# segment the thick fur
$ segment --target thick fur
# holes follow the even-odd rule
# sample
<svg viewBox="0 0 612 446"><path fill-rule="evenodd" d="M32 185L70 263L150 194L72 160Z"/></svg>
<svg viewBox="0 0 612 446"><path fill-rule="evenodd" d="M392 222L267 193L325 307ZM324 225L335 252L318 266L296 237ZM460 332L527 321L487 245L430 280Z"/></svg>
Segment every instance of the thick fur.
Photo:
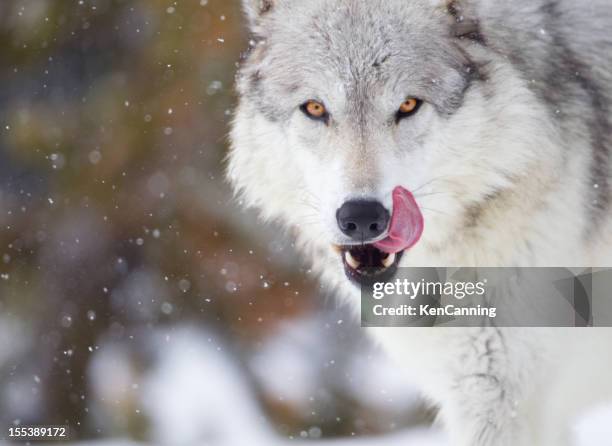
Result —
<svg viewBox="0 0 612 446"><path fill-rule="evenodd" d="M246 205L259 208L264 218L277 220L295 232L301 248L330 289L359 308L359 290L345 278L342 263L332 245L346 243L335 222L335 212L348 198L375 198L391 208L391 190L399 184L413 191L425 217L425 229L421 241L402 257L402 266L612 266L612 33L612 6L608 0L518 0L458 0L244 0L253 40L239 73L237 87L240 97L232 132L228 176ZM457 446L557 446L569 443L569 421L584 408L611 397L612 385L608 375L612 365L612 333L605 329L381 329L370 330L440 407L440 415ZM327 125L307 118L298 107L310 98L324 102L331 116ZM397 123L393 116L398 107L409 95L425 100L418 113Z"/></svg>

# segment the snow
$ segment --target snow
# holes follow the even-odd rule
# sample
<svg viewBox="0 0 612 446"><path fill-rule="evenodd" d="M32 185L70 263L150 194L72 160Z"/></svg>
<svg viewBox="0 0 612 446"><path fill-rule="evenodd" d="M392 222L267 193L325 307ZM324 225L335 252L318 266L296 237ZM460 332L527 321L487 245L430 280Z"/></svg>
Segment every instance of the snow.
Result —
<svg viewBox="0 0 612 446"><path fill-rule="evenodd" d="M185 326L177 329L155 330L148 342L156 353L157 363L143 375L138 375L130 364L130 353L125 347L115 343L102 343L94 353L88 374L95 399L112 404L111 410L129 405L150 418L152 428L146 433L149 441L158 445L187 446L284 446L295 445L318 446L449 446L445 435L437 429L422 427L377 437L334 439L281 438L266 420L244 375L244 369L236 362L227 345L212 333L192 327ZM300 359L299 351L289 351L290 341L283 345L282 339L303 338L305 331L298 326L285 332L293 336L275 336L276 341L263 348L261 353L254 362L262 361L268 365L269 381L285 374L293 377L291 383L294 387L307 386L301 392L312 391L316 381L299 371ZM604 440L612 437L612 406L602 406L578 421L575 431L577 446L602 445ZM370 363L356 360L354 366L362 369L396 389L401 388L393 374L377 372ZM133 442L128 439L111 439L70 444L81 446L140 446L145 444ZM260 375L263 371L261 364L255 367ZM288 388L282 385L277 391L287 392ZM290 366L294 360L299 361L295 369ZM305 321L303 328L309 327L312 322ZM408 401L412 397L409 391L405 396ZM366 393L363 398L376 398ZM381 407L383 415L389 408ZM27 376L30 381L37 377Z"/></svg>
<svg viewBox="0 0 612 446"><path fill-rule="evenodd" d="M133 446L129 432L154 444L178 446L280 446L287 445L340 446L449 445L441 431L423 427L401 430L423 419L418 391L387 357L362 341L362 330L344 313L315 303L255 314L257 329L244 322L249 279L267 292L272 309L280 282L295 292L295 303L318 293L299 284L312 273L304 270L291 242L278 235L278 227L253 224L253 215L228 204L231 194L223 180L226 124L231 120L231 81L243 41L237 37L243 28L238 2L198 0L190 2L119 2L78 0L76 8L49 0L0 1L0 29L9 44L0 52L6 59L0 119L0 242L0 426L50 418L56 396L82 399L84 412L75 417L81 432L97 432L106 440L77 443L83 445ZM575 424L579 446L603 445L612 435L612 408L599 408ZM268 421L260 401L272 406L277 426ZM324 437L355 429L354 437L330 440ZM177 325L186 320L209 325L209 330ZM360 432L393 432L382 437L362 438ZM202 314L194 315L194 299L203 301ZM73 409L57 408L65 416ZM226 310L240 304L241 312ZM243 350L232 351L232 341ZM88 374L81 387L81 372Z"/></svg>
<svg viewBox="0 0 612 446"><path fill-rule="evenodd" d="M142 385L142 411L150 416L153 428L152 437L162 444L183 445L205 444L226 445L269 444L271 434L239 369L224 351L224 346L215 336L186 328L168 334L169 338L161 334L167 340L160 348L159 353L163 359L159 367L146 377Z"/></svg>
<svg viewBox="0 0 612 446"><path fill-rule="evenodd" d="M4 317L0 312L0 369L12 358L17 357L28 349L31 344L31 336L24 324L20 323L19 319L8 317Z"/></svg>
<svg viewBox="0 0 612 446"><path fill-rule="evenodd" d="M128 350L112 343L102 345L94 354L89 373L92 389L96 400L110 405L106 409L112 412L122 407L135 407L150 420L151 429L147 434L149 440L161 445L184 446L198 445L207 446L282 446L287 444L322 445L363 445L380 444L381 439L312 440L281 438L266 420L244 375L244 371L228 352L228 347L213 333L190 327L184 327L173 330L157 330L148 342L156 353L157 361L150 371L138 377L130 364ZM315 376L307 377L314 370L304 372L301 366L309 365L298 349L291 351L290 342L271 342L254 361L260 374L265 373L263 364L267 364L267 385L285 375L289 379L274 389L297 401L315 390L317 380ZM408 446L413 445L444 445L440 432L429 430L414 430L385 437L384 444ZM123 446L133 444L126 440L110 440L101 442L88 442L81 445ZM303 337L313 321L305 321L302 327L293 328L293 337ZM275 336L276 341L292 337ZM294 360L299 362L291 366Z"/></svg>
<svg viewBox="0 0 612 446"><path fill-rule="evenodd" d="M228 446L449 446L442 434L436 431L421 429L419 430L413 430L390 436L355 439L325 440L316 441L308 440L300 440L268 439L263 442L257 442L259 440L247 439L243 442L235 443L227 443ZM138 443L123 439L77 443L70 443L71 446L144 446L144 443ZM221 444L222 443L195 443L190 446L209 446Z"/></svg>
<svg viewBox="0 0 612 446"><path fill-rule="evenodd" d="M321 383L325 379L336 387L341 388L353 398L368 407L375 408L380 414L412 411L419 402L418 390L406 380L401 370L381 351L366 342L357 342L359 353L338 357L338 353L354 347L341 344L339 333L350 333L351 327L341 327L343 320L337 318L335 314L324 316L297 319L282 325L269 336L249 361L250 369L267 394L276 398L280 401L287 401L303 410L307 410L309 396L316 395ZM351 335L347 338L355 340Z"/></svg>
<svg viewBox="0 0 612 446"><path fill-rule="evenodd" d="M230 443L194 443L193 446L208 446L226 444L230 446L353 446L449 446L448 441L442 433L432 429L415 429L383 437L359 438L312 441L276 439L269 438L264 441L246 438L244 442ZM612 434L612 430L610 420L612 420L612 406L598 410L580 422L577 431L577 441L576 446L602 446L606 444L603 439L609 439ZM76 446L144 446L144 444L122 439L70 444ZM170 442L169 444L179 444Z"/></svg>
<svg viewBox="0 0 612 446"><path fill-rule="evenodd" d="M603 446L612 443L612 405L604 405L596 408L589 412L579 419L575 426L575 433L576 444L580 446Z"/></svg>
<svg viewBox="0 0 612 446"><path fill-rule="evenodd" d="M92 385L98 399L121 401L133 388L135 381L139 380L137 408L150 418L152 428L148 435L150 440L156 444L178 446L283 446L287 445L322 446L449 446L445 434L434 428L419 427L379 437L335 439L305 439L281 438L265 419L245 378L244 371L228 352L228 347L213 334L196 328L184 327L177 330L157 331L150 341L157 351L158 364L138 380L125 363L128 359L126 352L115 346L104 345L96 352L91 372ZM286 336L276 336L274 342L264 347L252 364L258 376L268 371L264 385L269 386L284 374L288 380L271 389L298 400L313 389L317 380L307 372L300 371L305 359L299 355L299 350L290 351L291 338L305 336L299 325L285 332ZM612 406L600 408L584 417L576 425L576 446L602 445L602 439L612 438ZM355 360L355 367L368 369L363 372L388 381L384 384L390 388L401 389L396 376L387 372L378 372L367 362ZM139 446L125 439L96 442L85 442L79 446ZM375 394L366 393L362 397L375 399ZM298 388L304 384L304 389L289 391L291 386ZM405 395L408 401L413 395L408 391ZM304 329L313 322L304 321ZM390 408L381 406L381 414Z"/></svg>

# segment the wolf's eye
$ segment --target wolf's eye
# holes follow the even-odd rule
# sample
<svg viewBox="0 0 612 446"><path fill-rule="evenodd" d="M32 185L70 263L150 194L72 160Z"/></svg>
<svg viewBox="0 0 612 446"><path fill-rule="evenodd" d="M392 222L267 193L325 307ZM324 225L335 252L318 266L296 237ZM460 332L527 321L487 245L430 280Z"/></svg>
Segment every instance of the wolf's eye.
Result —
<svg viewBox="0 0 612 446"><path fill-rule="evenodd" d="M397 121L398 121L404 118L412 115L416 113L422 104L422 101L416 98L408 98L401 104L397 113Z"/></svg>
<svg viewBox="0 0 612 446"><path fill-rule="evenodd" d="M313 100L309 100L300 106L300 109L309 117L313 119L318 120L327 121L328 115L327 111L324 105L320 102Z"/></svg>

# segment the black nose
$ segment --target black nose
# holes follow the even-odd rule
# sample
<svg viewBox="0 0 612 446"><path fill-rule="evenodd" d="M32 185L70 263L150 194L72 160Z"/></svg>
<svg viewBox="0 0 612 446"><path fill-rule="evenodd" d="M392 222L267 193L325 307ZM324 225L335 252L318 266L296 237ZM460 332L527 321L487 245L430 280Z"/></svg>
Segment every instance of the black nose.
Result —
<svg viewBox="0 0 612 446"><path fill-rule="evenodd" d="M386 230L389 219L389 213L382 204L376 201L361 201L349 201L343 204L338 210L336 215L339 228L346 235L355 240L362 241L366 241L378 237Z"/></svg>

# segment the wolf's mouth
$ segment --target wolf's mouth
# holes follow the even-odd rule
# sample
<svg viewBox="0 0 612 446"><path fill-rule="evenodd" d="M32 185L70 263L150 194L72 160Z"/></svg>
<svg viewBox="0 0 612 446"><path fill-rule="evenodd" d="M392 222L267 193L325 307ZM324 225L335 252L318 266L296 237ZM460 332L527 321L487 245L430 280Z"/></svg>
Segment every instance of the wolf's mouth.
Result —
<svg viewBox="0 0 612 446"><path fill-rule="evenodd" d="M424 221L418 205L412 193L401 186L397 186L392 192L393 206L393 213L384 239L371 243L363 243L359 245L352 245L336 246L341 255L346 275L351 281L359 285L370 285L375 282L391 280L396 273L399 262L404 252L416 244L423 234Z"/></svg>
<svg viewBox="0 0 612 446"><path fill-rule="evenodd" d="M376 281L384 281L389 280L395 275L400 260L403 254L403 251L395 253L387 253L380 250L371 244L338 247L341 254L346 276L353 282L359 285L368 285Z"/></svg>

